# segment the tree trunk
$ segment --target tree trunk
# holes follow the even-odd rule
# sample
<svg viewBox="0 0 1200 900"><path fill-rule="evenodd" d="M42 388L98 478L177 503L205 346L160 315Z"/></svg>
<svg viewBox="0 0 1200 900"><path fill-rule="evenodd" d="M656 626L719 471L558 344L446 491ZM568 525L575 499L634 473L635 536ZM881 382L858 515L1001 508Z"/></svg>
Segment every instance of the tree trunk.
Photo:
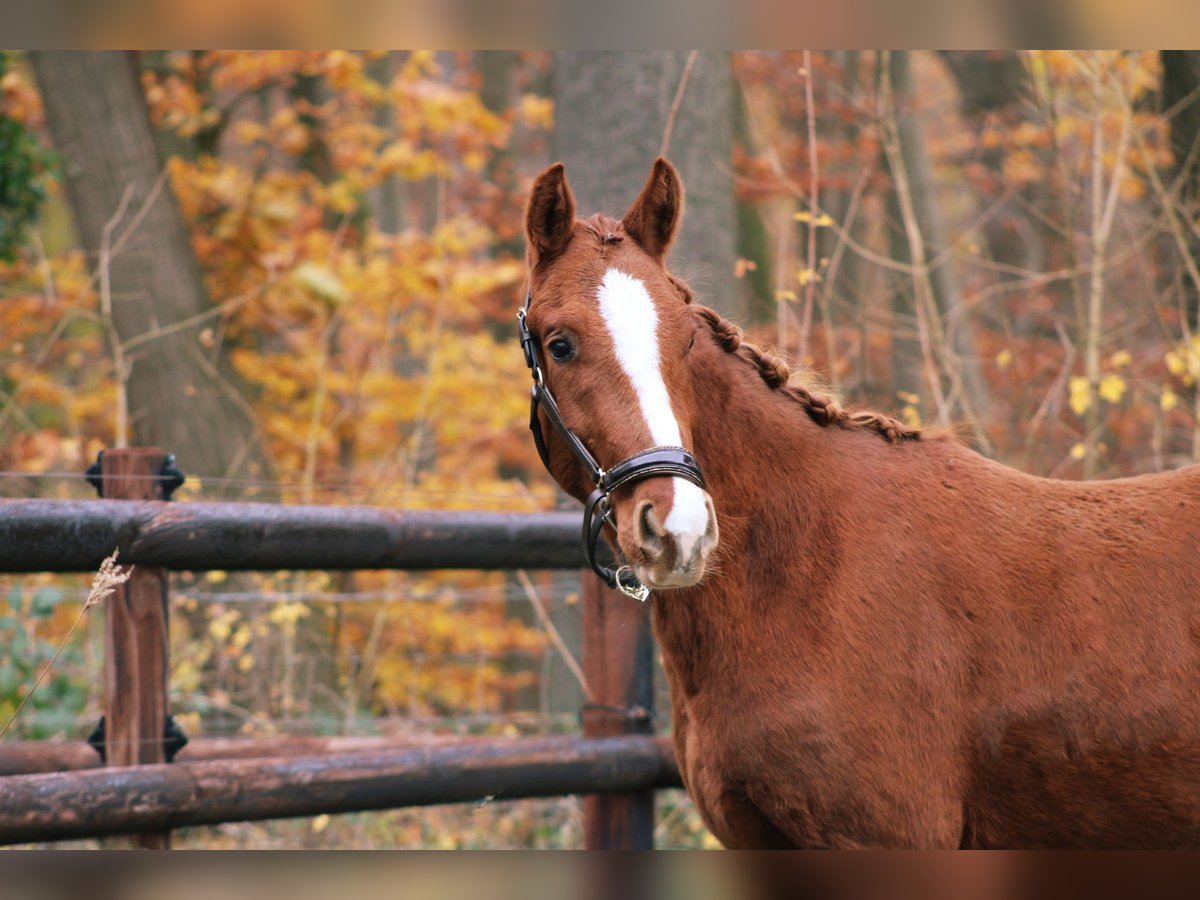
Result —
<svg viewBox="0 0 1200 900"><path fill-rule="evenodd" d="M959 108L966 125L977 135L980 145L970 151L971 158L977 159L987 170L987 183L982 186L980 215L1009 187L1004 171L1006 148L1003 143L986 147L982 139L989 130L1008 131L1038 115L1035 106L1026 102L1030 89L1025 66L1018 53L1011 51L944 51L940 56L955 80L959 93ZM992 260L1028 272L1043 272L1048 264L1046 248L1054 243L1055 236L1025 209L1040 210L1047 206L1044 183L1037 182L1019 187L1016 198L987 219L982 228ZM1044 316L1038 315L1016 316L1015 328L1018 335L1031 336L1045 326ZM997 282L1012 281L1022 277L1014 271L996 273Z"/></svg>
<svg viewBox="0 0 1200 900"><path fill-rule="evenodd" d="M603 212L619 217L636 197L656 157L689 54L685 51L566 51L555 54L553 82L556 107L555 151L566 167L581 213ZM672 255L672 269L689 281L700 301L731 317L745 319L745 304L735 281L736 225L731 161L734 124L734 80L728 52L699 52L674 123L668 156L679 170L685 183L687 203L680 236Z"/></svg>
<svg viewBox="0 0 1200 900"><path fill-rule="evenodd" d="M1170 139L1174 160L1170 184L1180 183L1180 198L1194 220L1200 200L1200 78L1200 51L1183 51L1161 51L1160 58L1162 67L1161 84L1161 98L1164 112L1178 106L1178 110L1170 122ZM1200 328L1200 297L1191 281L1185 278L1183 282L1187 309L1191 311L1193 328ZM1189 250L1193 258L1200 258L1200 241L1194 228L1187 232Z"/></svg>
<svg viewBox="0 0 1200 900"><path fill-rule="evenodd" d="M169 184L158 184L162 172L133 54L124 52L39 51L31 54L51 135L64 160L67 191L81 243L94 264L107 246L112 254L109 267L113 326L122 344L212 310L184 222ZM218 324L214 317L129 347L127 393L133 442L176 453L185 471L211 476L264 473L266 466L256 426L244 404L236 377L222 354L213 358L197 339L203 328ZM114 219L128 190L124 214Z"/></svg>
<svg viewBox="0 0 1200 900"><path fill-rule="evenodd" d="M1200 51L1162 51L1160 56L1162 68L1162 104L1164 111L1179 105L1179 109L1170 122L1170 134L1175 163L1175 176L1183 175L1183 196L1193 200L1200 191L1200 97L1195 93L1200 86Z"/></svg>
<svg viewBox="0 0 1200 900"><path fill-rule="evenodd" d="M937 197L937 187L931 161L928 154L924 125L915 108L915 88L909 51L892 51L890 58L890 72L895 101L898 139L910 190L913 210L924 242L925 262L930 263L949 245L945 224ZM984 417L990 407L987 388L979 362L973 322L962 304L961 290L952 261L946 261L931 270L929 277L938 312L944 324L944 339L961 374L965 395L962 406L968 417ZM976 422L977 435L981 423Z"/></svg>
<svg viewBox="0 0 1200 900"><path fill-rule="evenodd" d="M503 117L515 107L518 99L516 79L521 60L520 52L487 50L475 52L475 62L481 79L480 94L484 106L491 112ZM518 182L518 155L514 133L508 144L494 150L487 166L487 182L503 197L522 197ZM507 236L499 235L493 250L494 255L522 259L524 252L524 234L515 220L514 226Z"/></svg>
<svg viewBox="0 0 1200 900"><path fill-rule="evenodd" d="M738 310L743 310L746 317L744 324L760 325L774 322L778 313L774 290L775 282L774 267L783 263L774 258L773 245L760 204L748 199L735 201L737 225L735 243L736 258L741 258L755 262L755 268L746 271L741 280ZM760 152L750 125L749 111L745 99L738 90L734 93L734 144L751 159Z"/></svg>

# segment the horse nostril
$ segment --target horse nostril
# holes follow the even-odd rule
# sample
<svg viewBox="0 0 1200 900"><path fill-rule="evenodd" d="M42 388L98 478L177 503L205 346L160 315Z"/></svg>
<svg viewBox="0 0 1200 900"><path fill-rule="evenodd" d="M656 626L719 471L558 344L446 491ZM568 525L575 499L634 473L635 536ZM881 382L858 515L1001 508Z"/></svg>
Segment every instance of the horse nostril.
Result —
<svg viewBox="0 0 1200 900"><path fill-rule="evenodd" d="M653 511L653 504L648 501L641 505L638 516L639 532L639 537L645 548L661 551L662 547L662 530L657 521Z"/></svg>

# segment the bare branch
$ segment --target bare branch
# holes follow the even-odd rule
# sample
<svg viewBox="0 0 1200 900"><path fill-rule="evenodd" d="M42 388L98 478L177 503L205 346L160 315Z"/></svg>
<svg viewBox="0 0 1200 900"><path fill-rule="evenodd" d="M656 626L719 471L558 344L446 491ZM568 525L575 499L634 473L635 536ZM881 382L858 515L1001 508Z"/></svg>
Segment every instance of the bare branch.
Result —
<svg viewBox="0 0 1200 900"><path fill-rule="evenodd" d="M588 703L597 703L596 698L589 686L583 671L550 618L535 588L524 569L517 569L516 574L535 612L546 631L549 638L563 658L566 665L580 685Z"/></svg>
<svg viewBox="0 0 1200 900"><path fill-rule="evenodd" d="M698 55L698 50L692 50L689 55L682 71L679 84L669 112L659 150L659 157L667 157L671 138L676 118L694 65Z"/></svg>

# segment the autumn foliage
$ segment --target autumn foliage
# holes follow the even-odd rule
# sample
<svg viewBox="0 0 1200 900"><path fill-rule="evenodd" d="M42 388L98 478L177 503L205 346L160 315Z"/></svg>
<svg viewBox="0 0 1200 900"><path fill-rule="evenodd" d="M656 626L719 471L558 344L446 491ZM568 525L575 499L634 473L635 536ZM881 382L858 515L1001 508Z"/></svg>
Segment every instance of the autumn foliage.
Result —
<svg viewBox="0 0 1200 900"><path fill-rule="evenodd" d="M520 200L475 193L487 167L520 127L535 135L549 125L545 101L524 97L516 110L488 111L471 85L460 85L430 54L274 53L168 53L145 67L144 87L152 119L174 151L165 172L192 232L193 246L216 307L199 340L208 351L227 353L244 381L276 477L224 479L193 472L179 499L225 497L436 508L539 509L554 502L548 480L528 477L538 464L523 430L524 376L513 364L508 318L524 264L510 254L495 254L497 215L515 216ZM197 602L184 585L177 617L174 680L185 719L242 708L235 725L324 716L332 723L384 711L424 717L503 710L534 677L528 670L544 651L544 634L506 615L504 577L481 575L444 584L394 573L343 579L279 574L251 585L261 602L250 606ZM119 381L102 327L97 274L62 232L60 185L48 178L40 184L56 198L3 277L0 470L78 473L114 438L112 410ZM40 99L19 59L4 80L4 120L40 129ZM62 591L25 581L8 598L11 612L52 614ZM82 495L78 479L8 479L6 494ZM344 702L334 713L311 692L315 668ZM356 603L318 606L289 598L340 590ZM0 709L21 691L25 679L4 667ZM200 581L206 601L227 581L220 572ZM385 201L396 207L389 222L372 210Z"/></svg>
<svg viewBox="0 0 1200 900"><path fill-rule="evenodd" d="M960 54L795 51L734 54L742 104L734 157L740 258L728 262L754 299L746 317L754 336L812 369L855 404L879 407L916 424L952 426L984 453L1040 476L1108 477L1160 470L1200 459L1200 277L1196 163L1172 145L1172 124L1189 107L1164 105L1160 55L1151 52ZM514 54L498 92L473 53L176 51L141 55L142 86L162 158L212 304L198 336L204 354L230 360L270 469L245 478L193 471L178 497L510 511L548 509L561 502L526 433L528 375L513 341L513 318L524 275L519 217L527 180L549 161L554 112L547 53ZM191 730L335 731L525 710L545 699L549 640L527 610L527 597L503 575L271 574L253 578L216 573L177 576L173 644L173 702ZM0 70L0 330L0 496L85 497L89 490L77 475L118 438L114 410L123 381L106 322L98 261L78 251L60 170L27 59L8 53ZM0 719L5 720L74 617L80 586L47 577L3 580L0 595ZM68 649L23 734L73 735L97 710L96 634ZM568 622L575 613L572 589L539 581ZM121 348L132 360L160 326L150 322Z"/></svg>

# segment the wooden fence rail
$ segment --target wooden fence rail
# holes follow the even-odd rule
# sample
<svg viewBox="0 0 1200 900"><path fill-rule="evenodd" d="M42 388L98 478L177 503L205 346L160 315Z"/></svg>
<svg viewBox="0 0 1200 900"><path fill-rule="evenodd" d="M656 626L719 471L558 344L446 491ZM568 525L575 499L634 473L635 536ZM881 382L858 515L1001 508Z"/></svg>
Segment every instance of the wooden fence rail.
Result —
<svg viewBox="0 0 1200 900"><path fill-rule="evenodd" d="M643 791L680 785L669 746L646 735L595 739L572 737L479 740L383 751L131 766L0 778L0 844L164 831L185 826L460 802L480 802L592 792Z"/></svg>
<svg viewBox="0 0 1200 900"><path fill-rule="evenodd" d="M133 575L106 604L104 747L109 768L87 768L92 748L0 743L0 844L131 833L138 847L169 848L172 827L430 804L582 793L595 795L585 803L585 846L594 849L653 847L654 789L681 785L669 744L653 737L652 649L647 607L605 587L590 571L584 571L584 674L591 692L582 713L584 737L436 741L398 746L387 739L282 739L271 746L243 746L239 756L228 741L199 739L172 764L165 763L164 724L168 715L168 570L581 569L584 565L578 513L511 513L392 510L356 507L285 506L256 503L172 503L164 500L168 455L156 448L124 448L103 453L97 481L103 501L0 500L0 572L92 572L117 548L120 564L135 564Z"/></svg>
<svg viewBox="0 0 1200 900"><path fill-rule="evenodd" d="M580 539L579 513L522 513L390 510L368 507L285 506L259 503L110 500L0 500L0 572L91 572L118 547L121 563L197 571L212 569L272 571L280 570L577 569L587 566Z"/></svg>

